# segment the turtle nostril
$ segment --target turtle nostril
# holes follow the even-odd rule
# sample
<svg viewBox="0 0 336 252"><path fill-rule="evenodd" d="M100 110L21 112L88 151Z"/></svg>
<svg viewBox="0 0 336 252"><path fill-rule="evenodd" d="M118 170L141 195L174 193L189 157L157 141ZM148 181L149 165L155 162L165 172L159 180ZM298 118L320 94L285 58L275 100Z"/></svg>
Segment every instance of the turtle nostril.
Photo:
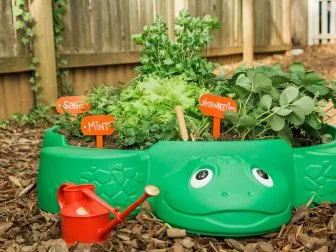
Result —
<svg viewBox="0 0 336 252"><path fill-rule="evenodd" d="M256 194L253 192L248 192L248 194L247 192L248 196L252 197L253 196Z"/></svg>
<svg viewBox="0 0 336 252"><path fill-rule="evenodd" d="M226 192L222 192L221 195L222 197L226 197L228 194Z"/></svg>

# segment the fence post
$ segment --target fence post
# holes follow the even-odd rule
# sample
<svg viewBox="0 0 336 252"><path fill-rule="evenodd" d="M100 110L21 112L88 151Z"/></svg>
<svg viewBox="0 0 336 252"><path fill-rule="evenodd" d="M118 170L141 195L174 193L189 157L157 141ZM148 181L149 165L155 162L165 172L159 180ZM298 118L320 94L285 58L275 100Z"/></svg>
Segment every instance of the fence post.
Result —
<svg viewBox="0 0 336 252"><path fill-rule="evenodd" d="M254 58L253 53L254 55L254 41L253 20L253 0L243 0L243 6L242 4L243 10L243 61L248 64L251 65L253 62Z"/></svg>
<svg viewBox="0 0 336 252"><path fill-rule="evenodd" d="M283 43L287 45L287 44L290 45L291 43L291 22L290 24L291 16L291 10L290 6L291 4L291 0L282 0L282 18L283 16L282 25L282 35Z"/></svg>
<svg viewBox="0 0 336 252"><path fill-rule="evenodd" d="M188 0L174 0L174 16L177 17L179 12L183 9L188 9Z"/></svg>
<svg viewBox="0 0 336 252"><path fill-rule="evenodd" d="M41 76L40 82L41 84L41 102L46 105L51 105L56 101L57 97L57 88L56 65L55 51L54 40L53 23L52 8L52 0L34 0L31 4L31 11L34 22L33 30L34 36L34 57L36 57L39 62L37 69Z"/></svg>

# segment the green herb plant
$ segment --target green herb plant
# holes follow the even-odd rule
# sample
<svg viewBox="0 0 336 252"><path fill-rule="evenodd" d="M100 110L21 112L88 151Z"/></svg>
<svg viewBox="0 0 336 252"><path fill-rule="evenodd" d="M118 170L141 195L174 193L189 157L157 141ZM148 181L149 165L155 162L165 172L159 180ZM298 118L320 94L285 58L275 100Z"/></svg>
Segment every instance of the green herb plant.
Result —
<svg viewBox="0 0 336 252"><path fill-rule="evenodd" d="M225 122L223 130L224 134L235 134L241 139L258 139L275 138L279 137L285 140L293 146L300 146L317 144L324 140L331 139L329 135L324 135L322 129L325 121L328 117L325 111L326 103L330 100L335 104L335 90L331 86L336 84L334 83L325 81L320 75L313 71L306 71L301 63L296 62L291 64L288 72L283 71L280 65L268 66L260 66L252 68L240 67L231 79L227 79L225 83L226 87L221 95L233 97L237 102L239 109L238 113L231 111L226 111L224 115Z"/></svg>
<svg viewBox="0 0 336 252"><path fill-rule="evenodd" d="M208 15L204 16L202 19L198 17L192 17L190 13L186 10L181 10L175 21L175 27L174 29L175 41L170 40L168 34L168 29L162 18L158 16L153 24L149 26L145 26L143 34L137 34L132 37L134 41L137 45L142 46L140 57L141 66L135 68L140 74L140 80L150 75L154 75L164 78L184 74L187 81L196 82L202 85L209 85L215 76L212 72L216 65L201 56L202 52L212 40L211 31L220 28L216 18Z"/></svg>

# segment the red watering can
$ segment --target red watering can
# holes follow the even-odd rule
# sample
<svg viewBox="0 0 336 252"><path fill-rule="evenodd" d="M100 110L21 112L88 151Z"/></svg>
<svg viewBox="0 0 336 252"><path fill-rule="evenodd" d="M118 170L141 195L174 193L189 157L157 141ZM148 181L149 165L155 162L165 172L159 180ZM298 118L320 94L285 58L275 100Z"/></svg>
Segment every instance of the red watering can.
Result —
<svg viewBox="0 0 336 252"><path fill-rule="evenodd" d="M65 183L60 185L57 193L58 201L60 208L62 235L65 242L70 245L76 242L87 243L91 244L104 241L109 238L109 232L119 223L124 221L126 217L148 197L158 195L160 191L157 187L151 185L145 186L144 194L122 212L119 212L119 207L115 208L112 207L95 194L95 186L92 184L86 184L76 185L72 183ZM114 219L110 221L110 213L114 213Z"/></svg>

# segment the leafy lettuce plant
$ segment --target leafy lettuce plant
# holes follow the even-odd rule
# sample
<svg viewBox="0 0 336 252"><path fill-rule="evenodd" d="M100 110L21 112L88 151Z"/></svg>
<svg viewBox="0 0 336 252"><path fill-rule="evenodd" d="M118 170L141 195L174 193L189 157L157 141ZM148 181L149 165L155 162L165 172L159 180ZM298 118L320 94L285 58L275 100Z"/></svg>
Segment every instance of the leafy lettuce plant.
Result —
<svg viewBox="0 0 336 252"><path fill-rule="evenodd" d="M202 116L198 110L198 100L201 95L210 91L195 85L189 85L185 76L177 76L169 78L162 78L155 76L151 76L139 81L125 89L120 93L114 105L109 108L106 112L116 117L116 121L115 125L118 133L118 140L120 145L143 149L148 147L160 140L175 140L180 138L178 127L176 121L175 107L179 105L183 107L188 120L195 125L199 125L208 120ZM209 131L203 131L202 135L207 133Z"/></svg>
<svg viewBox="0 0 336 252"><path fill-rule="evenodd" d="M201 56L202 52L212 40L211 31L220 28L216 18L209 15L204 16L202 19L199 17L192 17L190 13L186 10L181 10L175 21L174 33L175 37L174 41L169 38L167 25L159 15L153 24L145 27L142 34L135 34L132 38L136 44L142 47L140 55L140 60L142 65L135 68L140 74L140 80L150 75L155 75L163 78L184 74L187 81L196 82L205 85L209 84L216 76L212 73L216 65Z"/></svg>
<svg viewBox="0 0 336 252"><path fill-rule="evenodd" d="M325 112L325 108L327 101L331 100L335 105L335 89L331 87L334 83L325 81L320 75L313 71L305 71L304 67L301 63L295 62L289 67L289 72L285 72L279 65L269 66L260 66L252 68L240 67L231 79L227 79L221 95L234 97L239 107L239 112L225 111L224 116L225 122L223 132L237 135L242 139L258 139L275 138L279 137L285 140L293 146L298 146L318 144L324 139L331 139L331 137L322 133L322 129L324 122L328 117Z"/></svg>

